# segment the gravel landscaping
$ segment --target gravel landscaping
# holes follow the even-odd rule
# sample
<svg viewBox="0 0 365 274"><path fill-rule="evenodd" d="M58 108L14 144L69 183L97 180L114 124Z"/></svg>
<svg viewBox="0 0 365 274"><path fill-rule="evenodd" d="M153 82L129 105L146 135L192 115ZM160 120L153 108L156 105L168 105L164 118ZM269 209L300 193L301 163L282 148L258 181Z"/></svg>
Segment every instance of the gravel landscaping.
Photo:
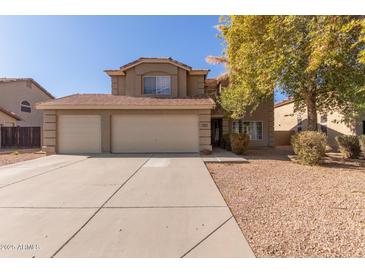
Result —
<svg viewBox="0 0 365 274"><path fill-rule="evenodd" d="M289 151L278 149L270 150L252 150L247 153L248 163L232 164L209 163L207 166L242 230L257 257L365 257L365 168L352 165L347 165L339 163L329 163L314 167L300 165L289 161L287 155Z"/></svg>
<svg viewBox="0 0 365 274"><path fill-rule="evenodd" d="M19 152L21 153L11 152L13 153L0 154L0 166L2 166L19 162L29 160L38 158L46 156L44 155L46 154L31 152Z"/></svg>

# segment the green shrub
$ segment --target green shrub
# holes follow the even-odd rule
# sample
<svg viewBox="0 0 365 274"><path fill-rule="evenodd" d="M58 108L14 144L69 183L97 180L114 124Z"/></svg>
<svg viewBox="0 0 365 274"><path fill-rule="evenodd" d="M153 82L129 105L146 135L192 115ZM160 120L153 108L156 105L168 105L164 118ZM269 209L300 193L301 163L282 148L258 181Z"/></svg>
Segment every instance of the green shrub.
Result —
<svg viewBox="0 0 365 274"><path fill-rule="evenodd" d="M230 135L230 141L232 152L238 154L242 154L247 150L249 142L249 137L247 134L241 133L233 133L231 134Z"/></svg>
<svg viewBox="0 0 365 274"><path fill-rule="evenodd" d="M359 141L362 152L364 157L365 157L365 135L360 135L359 137Z"/></svg>
<svg viewBox="0 0 365 274"><path fill-rule="evenodd" d="M228 133L229 134L224 134L223 137L223 148L230 151L231 149L230 134Z"/></svg>
<svg viewBox="0 0 365 274"><path fill-rule="evenodd" d="M320 163L321 158L325 155L326 143L327 143L326 139L326 135L322 133L314 131L304 131L299 133L292 136L291 138L291 142L294 152L297 156L299 162L303 164L310 165L316 165Z"/></svg>
<svg viewBox="0 0 365 274"><path fill-rule="evenodd" d="M360 143L358 137L353 135L340 135L335 138L340 150L341 154L346 158L357 158L359 157L361 152Z"/></svg>

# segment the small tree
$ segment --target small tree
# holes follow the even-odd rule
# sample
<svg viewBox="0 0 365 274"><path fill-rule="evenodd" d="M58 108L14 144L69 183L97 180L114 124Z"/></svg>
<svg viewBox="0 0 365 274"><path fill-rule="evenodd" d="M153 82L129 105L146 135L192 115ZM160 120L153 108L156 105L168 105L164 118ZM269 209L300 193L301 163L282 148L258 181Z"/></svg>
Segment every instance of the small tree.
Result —
<svg viewBox="0 0 365 274"><path fill-rule="evenodd" d="M317 130L317 112L339 111L349 119L365 110L365 20L359 16L230 16L223 18L220 30L227 46L223 59L215 59L219 61L227 61L230 74L230 86L222 92L220 102L224 109L232 113L233 118L239 118L246 114L247 110L254 110L260 102L273 97L273 91L277 88L287 95L294 98L295 111L307 108L308 120L308 130Z"/></svg>

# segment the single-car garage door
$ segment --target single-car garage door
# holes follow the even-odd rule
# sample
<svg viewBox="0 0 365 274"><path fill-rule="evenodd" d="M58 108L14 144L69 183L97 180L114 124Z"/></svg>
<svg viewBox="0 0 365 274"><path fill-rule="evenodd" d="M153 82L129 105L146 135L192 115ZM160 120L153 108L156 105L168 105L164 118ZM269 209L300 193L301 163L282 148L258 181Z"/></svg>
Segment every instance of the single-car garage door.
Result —
<svg viewBox="0 0 365 274"><path fill-rule="evenodd" d="M123 115L112 115L112 152L117 153L125 153L162 152L199 152L199 138L198 115L194 114L127 114Z"/></svg>
<svg viewBox="0 0 365 274"><path fill-rule="evenodd" d="M58 121L58 147L59 153L101 153L101 119L99 115L60 115Z"/></svg>

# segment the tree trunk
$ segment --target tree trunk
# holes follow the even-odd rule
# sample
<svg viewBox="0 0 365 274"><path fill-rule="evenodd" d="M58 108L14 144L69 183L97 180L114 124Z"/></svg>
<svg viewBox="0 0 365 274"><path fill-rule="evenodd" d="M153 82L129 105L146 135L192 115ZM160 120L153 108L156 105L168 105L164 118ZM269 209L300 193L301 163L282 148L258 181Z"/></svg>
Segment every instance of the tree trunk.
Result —
<svg viewBox="0 0 365 274"><path fill-rule="evenodd" d="M311 94L306 98L307 114L307 130L313 131L317 131L317 115L316 98L315 94Z"/></svg>

